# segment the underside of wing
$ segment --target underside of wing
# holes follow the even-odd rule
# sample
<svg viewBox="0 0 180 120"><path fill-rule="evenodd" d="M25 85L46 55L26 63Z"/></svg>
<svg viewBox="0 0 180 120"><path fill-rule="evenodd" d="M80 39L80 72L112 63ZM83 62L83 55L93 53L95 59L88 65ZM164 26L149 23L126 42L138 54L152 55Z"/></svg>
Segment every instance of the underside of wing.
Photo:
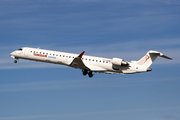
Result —
<svg viewBox="0 0 180 120"><path fill-rule="evenodd" d="M73 60L70 65L71 67L83 69L87 69L87 68L84 64L81 58L82 58L82 57L85 52L84 50L80 55Z"/></svg>
<svg viewBox="0 0 180 120"><path fill-rule="evenodd" d="M70 65L71 67L83 69L87 69L87 67L86 67L81 59L82 58L75 58Z"/></svg>
<svg viewBox="0 0 180 120"><path fill-rule="evenodd" d="M106 72L107 70L101 67L93 65L87 64L89 65L85 65L91 70L89 71L98 72Z"/></svg>

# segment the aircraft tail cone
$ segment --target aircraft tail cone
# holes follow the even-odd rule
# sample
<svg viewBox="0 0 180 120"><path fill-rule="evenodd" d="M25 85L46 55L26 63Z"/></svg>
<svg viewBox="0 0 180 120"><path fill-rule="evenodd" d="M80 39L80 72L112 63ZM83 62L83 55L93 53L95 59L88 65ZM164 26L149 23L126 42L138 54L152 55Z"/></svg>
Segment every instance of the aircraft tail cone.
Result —
<svg viewBox="0 0 180 120"><path fill-rule="evenodd" d="M147 68L147 71L152 71L152 69L151 68Z"/></svg>

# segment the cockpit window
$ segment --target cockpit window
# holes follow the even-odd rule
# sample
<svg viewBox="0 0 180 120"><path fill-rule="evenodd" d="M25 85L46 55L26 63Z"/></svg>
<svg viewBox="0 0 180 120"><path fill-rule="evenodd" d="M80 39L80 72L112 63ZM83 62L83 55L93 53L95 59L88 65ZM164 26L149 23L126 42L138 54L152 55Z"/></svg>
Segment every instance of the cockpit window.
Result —
<svg viewBox="0 0 180 120"><path fill-rule="evenodd" d="M18 49L18 50L22 51L22 48Z"/></svg>

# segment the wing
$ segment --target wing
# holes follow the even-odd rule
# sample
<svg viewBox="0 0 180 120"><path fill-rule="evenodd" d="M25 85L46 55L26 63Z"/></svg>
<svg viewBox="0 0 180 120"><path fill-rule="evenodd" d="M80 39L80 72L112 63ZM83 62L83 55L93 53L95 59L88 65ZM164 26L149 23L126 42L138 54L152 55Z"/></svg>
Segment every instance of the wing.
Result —
<svg viewBox="0 0 180 120"><path fill-rule="evenodd" d="M76 68L84 69L88 69L84 64L81 58L82 58L82 57L85 52L84 50L78 57L74 58L75 59L71 62L70 66Z"/></svg>
<svg viewBox="0 0 180 120"><path fill-rule="evenodd" d="M75 59L71 62L70 67L78 68L83 69L85 69L89 71L98 72L104 72L107 70L103 68L101 68L101 67L89 64L85 65L81 58L82 58L82 57L85 52L84 50L78 57L74 58Z"/></svg>

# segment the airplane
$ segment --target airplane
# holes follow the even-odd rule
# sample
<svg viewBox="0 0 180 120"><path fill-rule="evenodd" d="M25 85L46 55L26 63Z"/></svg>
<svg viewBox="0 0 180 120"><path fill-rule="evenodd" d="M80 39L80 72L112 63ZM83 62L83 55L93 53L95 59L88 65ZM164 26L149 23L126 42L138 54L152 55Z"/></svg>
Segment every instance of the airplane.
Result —
<svg viewBox="0 0 180 120"><path fill-rule="evenodd" d="M85 51L84 50L81 54L77 54L62 52L49 50L41 49L37 48L23 47L11 53L10 54L11 57L15 59L14 62L15 64L20 59L22 59L34 61L38 61L43 62L56 64L69 66L69 67L81 69L84 76L88 74L89 77L93 77L94 74L92 72L104 73L111 74L131 74L145 72L152 71L152 69L148 67L150 67L150 66L158 56L161 57L172 60L173 59L169 57L160 52L152 50L148 51L145 56L143 56L140 60L136 61L127 62L120 58L115 58L115 57L111 59L84 55Z"/></svg>

